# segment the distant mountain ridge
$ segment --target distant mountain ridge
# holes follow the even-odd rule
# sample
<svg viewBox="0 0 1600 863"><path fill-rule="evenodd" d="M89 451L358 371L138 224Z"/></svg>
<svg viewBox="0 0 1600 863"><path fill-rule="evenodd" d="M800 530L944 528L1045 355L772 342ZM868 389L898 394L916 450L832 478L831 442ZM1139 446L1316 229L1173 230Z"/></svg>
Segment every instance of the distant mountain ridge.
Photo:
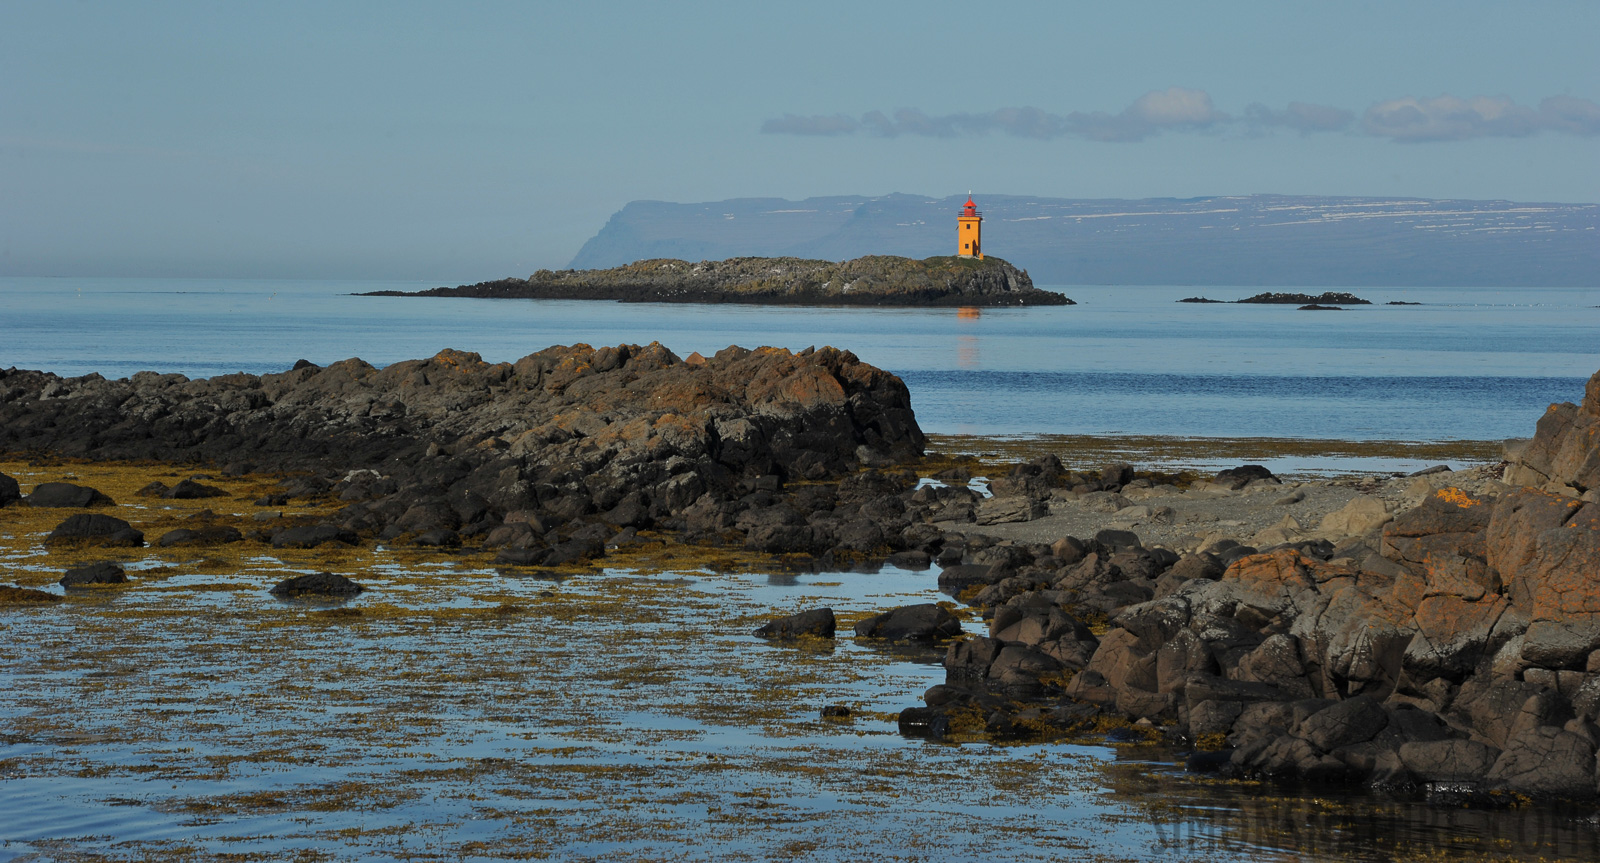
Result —
<svg viewBox="0 0 1600 863"><path fill-rule="evenodd" d="M1123 284L1279 286L1600 286L1600 205L1394 198L1259 195L1186 199L1071 199L977 194L984 215L984 248L1026 269L1037 284ZM955 243L955 215L966 195L938 199L893 193L882 197L842 196L803 199L753 198L704 203L634 202L619 210L570 262L574 269L609 268L648 258L714 260L744 256L817 258L836 261L877 254L919 258L951 253Z"/></svg>

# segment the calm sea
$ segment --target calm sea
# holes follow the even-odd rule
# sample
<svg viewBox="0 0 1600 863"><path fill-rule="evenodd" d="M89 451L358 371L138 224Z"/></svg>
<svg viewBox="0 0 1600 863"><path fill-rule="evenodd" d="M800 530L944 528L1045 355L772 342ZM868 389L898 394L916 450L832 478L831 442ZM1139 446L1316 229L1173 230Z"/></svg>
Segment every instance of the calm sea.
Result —
<svg viewBox="0 0 1600 863"><path fill-rule="evenodd" d="M301 357L322 364L356 355L378 366L451 348L477 351L490 361L511 360L553 344L660 341L681 355L739 345L835 345L900 375L909 385L919 420L927 431L970 434L1118 434L1424 440L1526 437L1549 402L1581 399L1585 379L1600 368L1600 289L1365 289L1356 292L1380 305L1335 312L1301 312L1290 306L1194 305L1174 302L1202 289L1175 287L1054 287L1080 302L1072 307L989 310L968 318L951 309L818 309L558 301L379 298L349 296L358 291L432 287L416 283L324 281L0 278L0 365L117 377L148 369L200 377L221 373L281 371ZM1249 296L1259 288L1204 288L1203 293L1219 300ZM1393 299L1422 305L1383 306Z"/></svg>

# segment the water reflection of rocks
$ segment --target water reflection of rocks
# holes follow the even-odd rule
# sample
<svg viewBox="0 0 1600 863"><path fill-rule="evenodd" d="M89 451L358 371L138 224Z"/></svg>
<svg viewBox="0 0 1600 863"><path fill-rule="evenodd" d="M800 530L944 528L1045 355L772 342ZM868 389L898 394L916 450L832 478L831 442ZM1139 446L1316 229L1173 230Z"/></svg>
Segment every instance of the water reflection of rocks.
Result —
<svg viewBox="0 0 1600 863"><path fill-rule="evenodd" d="M1592 808L1526 804L1478 805L1449 793L1400 795L1323 789L1301 790L1285 786L1198 782L1171 775L1141 761L1117 763L1106 770L1112 797L1126 805L1125 817L1150 825L1149 844L1140 850L1157 859L1191 859L1247 855L1248 859L1365 860L1539 860L1588 861L1600 858L1600 832Z"/></svg>

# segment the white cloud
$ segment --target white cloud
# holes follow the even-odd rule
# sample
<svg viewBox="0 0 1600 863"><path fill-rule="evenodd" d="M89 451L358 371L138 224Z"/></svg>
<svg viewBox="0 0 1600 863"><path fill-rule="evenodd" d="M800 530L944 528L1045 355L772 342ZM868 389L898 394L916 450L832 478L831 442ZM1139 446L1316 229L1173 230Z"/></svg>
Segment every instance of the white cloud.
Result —
<svg viewBox="0 0 1600 863"><path fill-rule="evenodd" d="M1543 123L1537 110L1518 105L1509 98L1480 96L1467 100L1448 95L1425 99L1407 97L1381 102L1369 108L1363 117L1362 128L1369 134L1403 142L1446 141L1485 137L1517 137L1531 135L1541 130Z"/></svg>
<svg viewBox="0 0 1600 863"><path fill-rule="evenodd" d="M1164 91L1151 91L1138 98L1124 113L1138 118L1155 126L1181 126L1202 127L1229 120L1228 116L1216 110L1210 95L1205 90L1189 89L1173 86Z"/></svg>

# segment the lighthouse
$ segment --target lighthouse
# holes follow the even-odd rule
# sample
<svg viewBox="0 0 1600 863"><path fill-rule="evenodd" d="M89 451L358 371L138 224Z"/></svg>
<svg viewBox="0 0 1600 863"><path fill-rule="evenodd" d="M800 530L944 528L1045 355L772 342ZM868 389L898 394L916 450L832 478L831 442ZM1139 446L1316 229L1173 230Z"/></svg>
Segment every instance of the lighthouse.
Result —
<svg viewBox="0 0 1600 863"><path fill-rule="evenodd" d="M982 215L977 209L969 192L969 197L958 217L958 256L963 257L973 257L983 259L981 244L981 233Z"/></svg>

